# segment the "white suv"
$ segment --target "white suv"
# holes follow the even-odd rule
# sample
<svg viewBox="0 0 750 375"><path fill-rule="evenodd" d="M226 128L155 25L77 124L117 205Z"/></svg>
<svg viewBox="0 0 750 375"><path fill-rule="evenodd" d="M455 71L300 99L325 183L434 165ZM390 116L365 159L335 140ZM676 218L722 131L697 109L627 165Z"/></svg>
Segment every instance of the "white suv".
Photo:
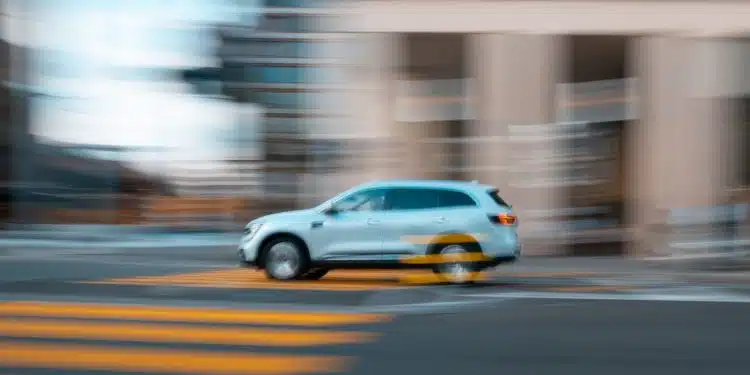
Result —
<svg viewBox="0 0 750 375"><path fill-rule="evenodd" d="M261 217L247 224L238 251L242 264L265 270L268 277L276 280L319 279L333 268L358 268L429 267L449 281L457 282L468 279L469 275L501 263L515 261L520 255L520 244L517 232L518 221L511 208L499 195L496 188L474 182L416 180L412 181L384 181L357 186L311 209L284 212Z"/></svg>

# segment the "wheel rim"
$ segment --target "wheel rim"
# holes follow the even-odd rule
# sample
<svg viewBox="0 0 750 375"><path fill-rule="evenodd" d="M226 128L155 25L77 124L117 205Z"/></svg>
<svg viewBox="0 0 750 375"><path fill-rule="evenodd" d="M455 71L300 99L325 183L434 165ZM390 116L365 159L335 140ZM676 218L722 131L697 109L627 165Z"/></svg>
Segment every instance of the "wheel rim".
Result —
<svg viewBox="0 0 750 375"><path fill-rule="evenodd" d="M468 281L471 276L471 270L469 264L462 262L454 262L456 263L445 262L439 267L441 275L448 278L450 281L457 282L463 282ZM440 255L460 255L470 253L462 245L450 245L440 251Z"/></svg>
<svg viewBox="0 0 750 375"><path fill-rule="evenodd" d="M280 279L286 279L294 277L298 272L300 265L300 256L296 246L288 242L283 242L273 245L270 250L269 249L267 266L271 274Z"/></svg>

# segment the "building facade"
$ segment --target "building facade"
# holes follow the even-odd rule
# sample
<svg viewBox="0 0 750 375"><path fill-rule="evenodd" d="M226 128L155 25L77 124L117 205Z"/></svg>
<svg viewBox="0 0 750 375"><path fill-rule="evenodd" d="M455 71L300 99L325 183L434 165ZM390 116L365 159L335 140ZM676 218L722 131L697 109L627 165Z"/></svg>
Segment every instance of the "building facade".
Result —
<svg viewBox="0 0 750 375"><path fill-rule="evenodd" d="M750 3L734 1L624 0L574 1L460 1L428 0L382 1L351 1L320 21L325 28L347 33L357 47L349 53L351 66L345 66L348 90L342 97L349 115L338 130L351 136L394 145L381 151L368 166L337 175L339 187L375 178L462 178L497 185L518 210L529 253L565 253L590 241L615 243L616 252L640 256L659 252L656 234L671 209L722 204L746 197L748 155L746 149L750 67Z"/></svg>
<svg viewBox="0 0 750 375"><path fill-rule="evenodd" d="M331 123L337 121L336 106L330 106L342 81L338 78L342 56L337 56L337 45L341 42L337 34L321 32L318 19L330 11L331 1L289 0L265 0L260 15L242 25L226 26L222 31L222 40L220 49L225 94L239 102L256 104L262 108L263 118L259 131L262 140L265 188L265 195L300 198L304 201L309 190L302 188L315 165L316 159L311 157L312 139ZM251 133L257 129L247 129Z"/></svg>

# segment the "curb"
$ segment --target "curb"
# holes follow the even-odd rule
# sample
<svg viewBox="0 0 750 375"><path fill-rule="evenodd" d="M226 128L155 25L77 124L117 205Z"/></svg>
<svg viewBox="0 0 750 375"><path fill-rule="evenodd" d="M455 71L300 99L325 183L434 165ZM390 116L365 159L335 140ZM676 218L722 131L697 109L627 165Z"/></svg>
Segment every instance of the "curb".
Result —
<svg viewBox="0 0 750 375"><path fill-rule="evenodd" d="M722 272L743 271L750 271L750 256L746 253L740 254L717 254L707 255L685 256L650 258L643 259L643 263L655 269L676 271L679 272L689 271L706 272L718 271Z"/></svg>
<svg viewBox="0 0 750 375"><path fill-rule="evenodd" d="M59 239L0 239L0 248L11 249L29 249L33 248L38 249L71 249L75 248L86 249L92 248L105 249L152 249L156 250L163 249L211 248L222 247L236 247L239 243L239 239L232 238L220 239L173 238L160 240L147 239L139 241L131 238L116 240L109 239L96 241L86 240L76 240L67 238L63 240Z"/></svg>

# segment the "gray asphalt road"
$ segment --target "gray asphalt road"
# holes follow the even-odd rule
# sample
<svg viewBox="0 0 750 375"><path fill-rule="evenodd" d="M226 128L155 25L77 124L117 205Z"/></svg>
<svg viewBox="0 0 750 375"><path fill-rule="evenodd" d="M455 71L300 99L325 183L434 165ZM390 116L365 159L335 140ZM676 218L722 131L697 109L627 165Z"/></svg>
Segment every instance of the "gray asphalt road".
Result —
<svg viewBox="0 0 750 375"><path fill-rule="evenodd" d="M560 302L527 300L510 302L491 308L457 314L404 317L389 327L383 340L365 350L365 357L357 368L356 374L410 373L429 374L565 374L585 375L616 374L747 374L750 369L750 336L746 333L750 318L750 305L691 303L594 301Z"/></svg>
<svg viewBox="0 0 750 375"><path fill-rule="evenodd" d="M265 281L251 271L234 267L233 259L225 253L193 251L194 256L176 257L171 252L156 253L145 250L140 253L67 256L55 253L33 259L0 259L0 374L172 373L177 374L321 374L336 371L354 374L578 374L750 374L750 304L619 300L617 295L636 296L649 287L630 288L611 282L596 284L599 279L573 275L497 279L473 288L435 286L407 288L385 277L348 279L332 277L319 283L302 283L281 286ZM533 295L522 298L467 298L467 293L500 294L521 289ZM555 299L554 293L569 293L607 294L604 300ZM373 313L366 310L397 305L404 309ZM532 298L535 291L547 293L547 299ZM432 305L418 311L416 303Z"/></svg>
<svg viewBox="0 0 750 375"><path fill-rule="evenodd" d="M173 327L163 333L166 344L151 336L151 342L133 344L137 339L125 333L126 327L120 325L98 332L87 332L98 340L95 348L87 339L60 339L59 322L51 325L52 329L36 335L43 338L15 337L0 339L0 373L35 373L80 374L88 368L134 372L272 374L284 368L294 373L327 373L329 369L359 375L404 374L568 374L575 375L626 374L747 374L750 367L750 335L746 334L750 313L747 305L694 303L597 301L559 302L526 300L510 302L478 310L470 310L449 314L423 314L394 317L392 321L376 325L326 329L328 333L346 334L377 333L375 341L333 345L315 345L299 347L267 347L279 337L268 336L249 343L221 342L222 337L240 341L244 327L235 326L223 334L205 335L206 331L220 326L202 324L199 333L204 341L191 343L187 335L179 341L169 335L186 330L185 326ZM19 319L14 327L32 327L37 322ZM23 361L21 355L38 356L38 361ZM0 328L0 336L17 336L18 332L5 333ZM77 330L86 330L85 324L77 323ZM212 339L220 344L207 345ZM204 361L190 361L191 356ZM103 332L114 337L101 337ZM116 341L118 334L126 338Z"/></svg>

